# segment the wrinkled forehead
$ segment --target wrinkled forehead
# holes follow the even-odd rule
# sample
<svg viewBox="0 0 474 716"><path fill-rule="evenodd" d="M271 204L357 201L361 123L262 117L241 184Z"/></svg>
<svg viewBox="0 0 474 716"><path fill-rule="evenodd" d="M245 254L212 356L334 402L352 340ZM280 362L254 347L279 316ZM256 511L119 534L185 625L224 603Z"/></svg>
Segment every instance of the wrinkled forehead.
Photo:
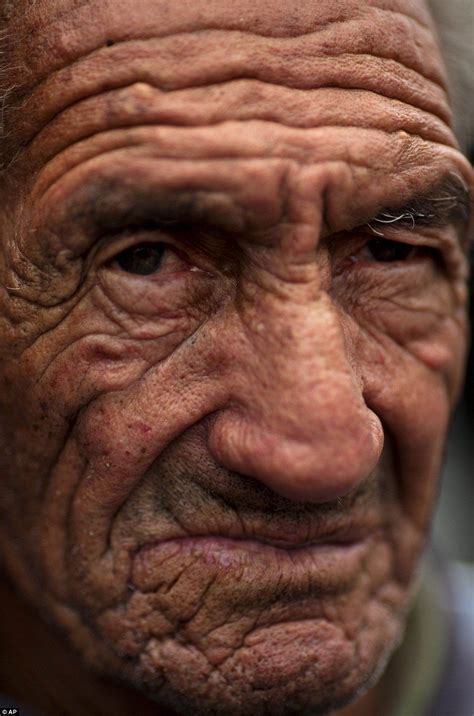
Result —
<svg viewBox="0 0 474 716"><path fill-rule="evenodd" d="M203 87L224 88L235 80L255 80L266 95L274 87L309 91L331 87L363 91L405 104L416 111L427 112L446 127L452 122L443 64L429 11L424 0L288 0L196 0L191 3L164 0L65 0L15 0L8 32L13 50L11 55L14 80L4 96L3 129L13 154L30 143L51 121L87 97L99 97L110 90L142 83L165 92ZM226 100L227 119L232 119L232 100ZM119 111L116 103L110 112Z"/></svg>
<svg viewBox="0 0 474 716"><path fill-rule="evenodd" d="M17 66L21 81L33 84L57 69L104 46L128 40L152 38L176 38L175 49L176 59L187 61L185 45L196 41L200 53L219 44L235 56L253 46L260 55L265 48L264 40L278 39L288 44L297 56L299 47L313 37L320 37L320 44L314 48L317 54L338 55L378 55L398 61L410 68L417 69L423 52L424 74L437 82L443 79L438 54L433 52L436 46L431 17L424 0L294 0L290 3L284 0L195 0L191 3L167 0L96 0L16 0L12 6L12 30L21 59ZM222 56L218 55L214 61L222 63ZM411 45L410 56L404 48ZM208 63L214 62L211 52Z"/></svg>
<svg viewBox="0 0 474 716"><path fill-rule="evenodd" d="M55 22L61 22L77 31L85 22L89 30L95 24L97 30L110 30L114 26L128 29L133 32L135 24L168 32L204 27L235 29L247 28L262 33L292 36L303 33L332 22L340 22L371 12L373 20L377 15L387 21L390 14L405 15L424 25L429 22L429 14L425 0L295 0L291 3L281 0L196 0L192 3L161 0L111 0L2 0L7 16L22 18L30 32ZM100 26L99 21L106 21L106 26Z"/></svg>

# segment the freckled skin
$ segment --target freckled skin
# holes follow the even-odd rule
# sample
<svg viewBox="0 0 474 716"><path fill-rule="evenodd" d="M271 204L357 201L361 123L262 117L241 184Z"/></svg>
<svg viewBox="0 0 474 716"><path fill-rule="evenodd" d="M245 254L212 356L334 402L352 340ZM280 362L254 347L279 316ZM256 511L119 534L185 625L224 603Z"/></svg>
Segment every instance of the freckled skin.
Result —
<svg viewBox="0 0 474 716"><path fill-rule="evenodd" d="M350 704L344 714L371 714L373 687L400 639L432 513L447 423L460 386L466 339L462 227L434 227L385 235L417 244L419 253L406 262L379 264L367 254L368 222L383 207L402 204L448 174L470 185L471 171L452 134L444 71L428 11L421 1L395 0L299 2L260 1L172 3L161 0L125 0L46 0L16 8L19 112L7 114L7 156L13 160L3 187L0 323L1 558L10 580L64 635L92 672L116 676L142 694L147 713L246 714L326 714ZM159 272L145 276L122 270L115 257L142 241L167 244ZM150 227L150 206L166 220ZM310 546L323 538L332 544L318 551Z"/></svg>

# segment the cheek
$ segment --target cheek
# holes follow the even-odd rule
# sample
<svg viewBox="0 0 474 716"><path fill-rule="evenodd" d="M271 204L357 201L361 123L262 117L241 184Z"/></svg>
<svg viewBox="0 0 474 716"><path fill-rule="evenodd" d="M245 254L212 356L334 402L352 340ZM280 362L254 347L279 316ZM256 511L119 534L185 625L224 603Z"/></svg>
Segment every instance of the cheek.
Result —
<svg viewBox="0 0 474 716"><path fill-rule="evenodd" d="M379 417L386 433L392 438L397 482L403 508L413 523L425 531L431 515L449 419L462 379L467 336L465 312L456 288L432 261L404 268L358 269L345 275L343 284L336 287L348 343L352 346L355 363L360 374L366 403Z"/></svg>
<svg viewBox="0 0 474 716"><path fill-rule="evenodd" d="M448 425L454 402L460 384L465 348L464 331L456 321L447 318L438 323L431 333L399 345L391 336L373 329L359 333L358 342L359 363L364 389L364 397L367 404L378 416L386 433L391 436L394 447L396 476L401 502L410 519L423 530L427 528L437 491L437 479L440 471Z"/></svg>
<svg viewBox="0 0 474 716"><path fill-rule="evenodd" d="M444 382L446 389L446 397L451 410L459 394L463 380L468 344L469 327L466 313L464 309L458 309L450 315L442 317L437 323L430 336L416 336L407 343L407 350L423 365L432 373L439 376Z"/></svg>
<svg viewBox="0 0 474 716"><path fill-rule="evenodd" d="M81 363L63 355L64 368L55 366L58 396L77 389L77 378L90 382L96 393L82 404L70 427L66 441L48 477L42 509L37 514L42 526L42 559L46 564L50 580L58 585L57 574L73 577L82 591L83 599L91 605L109 603L120 596L126 583L129 561L127 539L111 563L110 546L111 532L116 514L127 501L149 467L172 440L205 415L216 409L222 401L218 369L219 357L205 331L199 332L174 353L172 360L156 361L157 346L155 341L155 361L145 362L142 357L133 368L135 375L125 363L123 376L115 363L115 371L109 367L111 343L96 336L86 338L77 349L88 369L83 378L79 368ZM166 528L166 513L160 516L160 527ZM117 340L117 352L124 345Z"/></svg>
<svg viewBox="0 0 474 716"><path fill-rule="evenodd" d="M139 381L146 372L161 364L184 342L190 338L204 320L204 310L199 307L163 315L131 314L112 301L101 289L94 286L58 324L47 328L10 368L14 380L23 384L22 392L36 405L46 404L51 415L55 413L69 421L100 395L113 391L125 390Z"/></svg>
<svg viewBox="0 0 474 716"><path fill-rule="evenodd" d="M126 317L92 291L57 325L45 331L18 357L2 366L3 375L10 388L2 393L3 412L1 445L4 488L0 497L4 514L18 544L22 544L35 563L44 565L55 590L60 593L66 570L68 544L83 544L82 554L97 560L97 570L102 569L99 557L103 555L113 514L132 489L156 454L188 420L195 420L207 407L207 393L199 384L203 351L198 337L193 335L203 318L199 310L161 319ZM181 359L178 347L185 343L193 355L186 354ZM167 358L176 351L179 357L170 368Z"/></svg>

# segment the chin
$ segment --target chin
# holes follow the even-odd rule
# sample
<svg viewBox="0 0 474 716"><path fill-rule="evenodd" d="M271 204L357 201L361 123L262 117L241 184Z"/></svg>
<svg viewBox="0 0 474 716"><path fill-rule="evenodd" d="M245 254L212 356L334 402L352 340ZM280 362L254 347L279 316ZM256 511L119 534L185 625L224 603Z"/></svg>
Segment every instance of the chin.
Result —
<svg viewBox="0 0 474 716"><path fill-rule="evenodd" d="M204 653L190 643L182 643L174 637L150 638L138 658L124 660L114 674L160 705L178 714L191 713L197 716L277 716L329 714L357 700L376 683L384 671L391 655L400 642L402 634L402 619L384 617L377 630L374 622L370 630L363 631L354 639L350 639L341 625L318 619L275 624L254 633L250 639L243 638L242 645L225 658L214 653Z"/></svg>

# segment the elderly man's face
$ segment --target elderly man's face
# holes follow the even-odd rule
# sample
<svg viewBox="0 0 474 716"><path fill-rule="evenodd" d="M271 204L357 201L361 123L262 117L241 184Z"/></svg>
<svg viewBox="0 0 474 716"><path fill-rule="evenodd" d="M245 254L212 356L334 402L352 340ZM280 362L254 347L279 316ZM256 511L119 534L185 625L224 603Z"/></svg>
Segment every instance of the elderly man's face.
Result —
<svg viewBox="0 0 474 716"><path fill-rule="evenodd" d="M416 0L319 1L252 0L175 3L164 0L44 0L18 8L17 109L7 114L8 148L17 154L4 180L1 348L2 555L15 583L60 626L93 667L120 675L156 699L181 711L243 714L325 712L354 698L373 682L400 638L413 577L430 519L447 423L459 384L465 347L463 226L469 169L453 138L442 64L426 7Z"/></svg>

